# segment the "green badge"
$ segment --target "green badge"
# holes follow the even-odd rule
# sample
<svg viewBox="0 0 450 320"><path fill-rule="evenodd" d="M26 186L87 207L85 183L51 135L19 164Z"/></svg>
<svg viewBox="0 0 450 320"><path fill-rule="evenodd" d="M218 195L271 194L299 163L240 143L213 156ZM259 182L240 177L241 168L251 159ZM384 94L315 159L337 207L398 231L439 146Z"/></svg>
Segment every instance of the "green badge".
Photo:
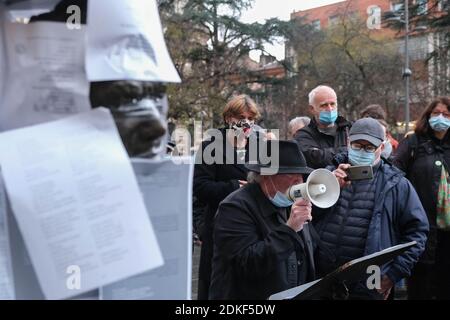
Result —
<svg viewBox="0 0 450 320"><path fill-rule="evenodd" d="M435 162L436 167L437 166L441 166L442 164L442 162L438 160Z"/></svg>

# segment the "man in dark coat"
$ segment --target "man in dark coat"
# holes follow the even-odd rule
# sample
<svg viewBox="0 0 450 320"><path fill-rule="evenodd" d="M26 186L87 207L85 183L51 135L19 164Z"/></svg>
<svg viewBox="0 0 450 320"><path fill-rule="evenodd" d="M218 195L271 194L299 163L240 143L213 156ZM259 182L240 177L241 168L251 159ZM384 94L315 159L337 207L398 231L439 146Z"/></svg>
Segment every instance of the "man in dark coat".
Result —
<svg viewBox="0 0 450 320"><path fill-rule="evenodd" d="M381 288L377 290L369 290L365 281L357 283L347 284L350 291L350 299L381 299L387 297L395 283L411 274L412 269L425 248L429 226L425 212L414 188L401 171L381 158L381 154L384 148L385 134L383 129L377 120L370 118L364 118L355 122L350 131L349 139L350 143L347 163L342 163L334 173L339 179L342 189L338 202L331 209L313 211L314 224L322 242L321 249L325 246L329 250L320 250L316 261L318 270L321 275L326 274L348 261L368 255L398 244L416 241L416 245L397 257L390 263L383 266L381 270ZM372 165L374 174L373 179L349 182L344 179L348 176L346 171L350 165Z"/></svg>
<svg viewBox="0 0 450 320"><path fill-rule="evenodd" d="M266 299L273 294L297 286L315 279L315 270L313 256L315 248L311 233L313 229L306 222L311 220L311 202L301 199L293 203L284 195L290 186L303 182L303 174L309 174L312 170L306 166L306 162L296 143L287 141L268 141L269 148L279 145L279 163L277 175L260 175L262 166L258 164L246 164L247 168L252 171L249 175L250 181L246 186L234 192L221 202L216 217L214 231L214 255L209 299Z"/></svg>
<svg viewBox="0 0 450 320"><path fill-rule="evenodd" d="M310 112L313 116L310 124L297 132L294 137L305 157L308 165L313 168L322 168L333 164L333 159L336 154L347 150L348 131L351 126L350 122L338 115L337 97L335 91L331 88L327 86L318 86L310 92L309 97Z"/></svg>

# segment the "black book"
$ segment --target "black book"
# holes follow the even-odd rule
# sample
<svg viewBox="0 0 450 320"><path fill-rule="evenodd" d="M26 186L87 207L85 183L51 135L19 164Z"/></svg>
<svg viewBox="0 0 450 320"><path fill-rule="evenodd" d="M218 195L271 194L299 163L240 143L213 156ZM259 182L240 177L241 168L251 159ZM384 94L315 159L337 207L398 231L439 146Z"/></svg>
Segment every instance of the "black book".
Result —
<svg viewBox="0 0 450 320"><path fill-rule="evenodd" d="M269 297L269 300L280 300L293 299L297 300L316 299L330 296L336 286L337 285L345 282L350 283L363 280L367 275L367 271L368 267L373 265L380 266L384 265L416 244L416 241L412 241L404 244L397 245L363 257L349 261L324 277L320 279L274 294Z"/></svg>

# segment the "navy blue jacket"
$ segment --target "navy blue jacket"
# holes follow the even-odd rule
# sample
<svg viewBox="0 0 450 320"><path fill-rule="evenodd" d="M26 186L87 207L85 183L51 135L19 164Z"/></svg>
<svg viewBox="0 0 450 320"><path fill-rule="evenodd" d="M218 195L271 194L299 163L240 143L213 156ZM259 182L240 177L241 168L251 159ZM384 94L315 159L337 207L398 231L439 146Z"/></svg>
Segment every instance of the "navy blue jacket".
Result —
<svg viewBox="0 0 450 320"><path fill-rule="evenodd" d="M416 241L417 245L411 248L391 262L383 266L382 270L382 274L386 274L394 283L410 275L413 268L425 248L429 226L426 214L415 190L409 181L404 177L404 173L392 165L383 161L380 166L380 175L377 181L375 200L375 204L371 221L369 225L364 253L366 255L374 253L395 245L405 243L412 241ZM316 228L319 233L321 229L325 227L336 206L326 210L313 211Z"/></svg>

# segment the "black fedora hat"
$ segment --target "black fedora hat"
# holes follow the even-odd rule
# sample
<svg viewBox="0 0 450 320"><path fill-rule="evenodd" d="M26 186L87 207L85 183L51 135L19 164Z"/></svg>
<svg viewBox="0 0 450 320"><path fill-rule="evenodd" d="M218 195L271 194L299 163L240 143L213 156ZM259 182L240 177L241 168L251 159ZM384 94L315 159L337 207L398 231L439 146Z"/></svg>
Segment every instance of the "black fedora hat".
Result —
<svg viewBox="0 0 450 320"><path fill-rule="evenodd" d="M250 162L245 164L246 168L251 171L262 173L261 169L271 169L277 172L271 174L309 174L314 170L308 167L305 159L297 144L297 143L291 141L277 140L269 140L261 145L260 146L260 154L257 161L253 163ZM265 151L268 163L261 163L261 153Z"/></svg>

